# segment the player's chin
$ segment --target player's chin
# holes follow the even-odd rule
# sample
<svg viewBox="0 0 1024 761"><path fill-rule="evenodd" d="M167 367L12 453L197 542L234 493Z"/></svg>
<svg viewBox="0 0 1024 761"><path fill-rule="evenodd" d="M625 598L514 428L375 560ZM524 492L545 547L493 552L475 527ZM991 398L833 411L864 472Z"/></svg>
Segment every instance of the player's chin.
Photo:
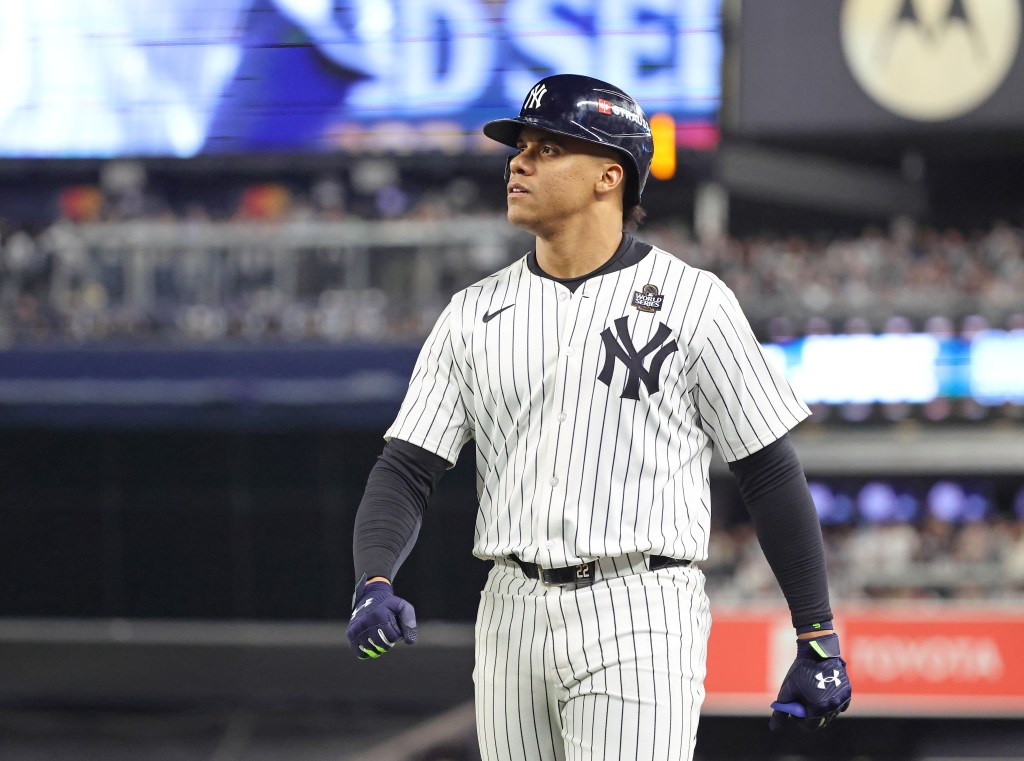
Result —
<svg viewBox="0 0 1024 761"><path fill-rule="evenodd" d="M519 202L509 204L507 212L507 218L510 224L530 232L533 232L539 220L538 219L536 213L525 207L526 205Z"/></svg>

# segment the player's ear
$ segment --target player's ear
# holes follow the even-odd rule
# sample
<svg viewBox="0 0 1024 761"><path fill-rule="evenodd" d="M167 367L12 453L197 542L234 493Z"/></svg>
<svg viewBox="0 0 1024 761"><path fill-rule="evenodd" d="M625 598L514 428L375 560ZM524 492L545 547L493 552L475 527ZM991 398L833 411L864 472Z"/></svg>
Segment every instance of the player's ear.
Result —
<svg viewBox="0 0 1024 761"><path fill-rule="evenodd" d="M613 192L620 187L624 189L625 173L621 164L617 162L605 159L602 163L601 167L602 171L595 187L596 191L601 194Z"/></svg>

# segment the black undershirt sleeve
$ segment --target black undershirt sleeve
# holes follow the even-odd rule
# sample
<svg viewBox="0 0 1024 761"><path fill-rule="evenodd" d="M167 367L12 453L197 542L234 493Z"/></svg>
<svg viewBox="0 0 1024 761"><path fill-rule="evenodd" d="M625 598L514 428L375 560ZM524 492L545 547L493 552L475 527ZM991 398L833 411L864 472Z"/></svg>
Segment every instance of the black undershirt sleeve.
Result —
<svg viewBox="0 0 1024 761"><path fill-rule="evenodd" d="M787 600L795 627L832 620L828 590L824 549L819 519L801 466L788 434L750 456L729 464L751 518L761 547Z"/></svg>
<svg viewBox="0 0 1024 761"><path fill-rule="evenodd" d="M399 439L391 439L385 446L371 472L356 516L353 543L355 578L382 576L393 581L398 569L411 551L417 539L429 498L441 477L449 466L447 460L427 450Z"/></svg>

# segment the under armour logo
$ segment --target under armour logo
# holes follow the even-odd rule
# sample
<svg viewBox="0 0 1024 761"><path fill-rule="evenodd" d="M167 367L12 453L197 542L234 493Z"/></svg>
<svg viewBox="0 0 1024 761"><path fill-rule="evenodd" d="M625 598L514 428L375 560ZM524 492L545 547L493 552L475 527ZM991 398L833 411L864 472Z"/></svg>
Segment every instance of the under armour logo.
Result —
<svg viewBox="0 0 1024 761"><path fill-rule="evenodd" d="M820 672L816 674L817 685L819 689L824 690L827 683L832 683L835 687L839 687L842 683L839 670L834 670L832 677L826 677Z"/></svg>
<svg viewBox="0 0 1024 761"><path fill-rule="evenodd" d="M373 602L373 598L369 597L362 603L351 612L350 620L354 619L359 611L369 606Z"/></svg>
<svg viewBox="0 0 1024 761"><path fill-rule="evenodd" d="M601 332L606 354L604 365L597 379L610 388L615 368L615 359L620 361L627 367L627 377L621 399L639 400L639 384L642 379L649 396L657 393L660 389L659 379L661 368L667 357L678 350L677 343L668 339L673 331L661 322L652 339L639 350L635 348L628 330L628 318L624 316L613 321L619 339L617 341L610 327ZM644 359L658 348L658 350L651 360L649 369L644 366Z"/></svg>
<svg viewBox="0 0 1024 761"><path fill-rule="evenodd" d="M531 90L524 103L523 110L529 109L540 108L542 99L547 91L546 85L542 83L537 85Z"/></svg>

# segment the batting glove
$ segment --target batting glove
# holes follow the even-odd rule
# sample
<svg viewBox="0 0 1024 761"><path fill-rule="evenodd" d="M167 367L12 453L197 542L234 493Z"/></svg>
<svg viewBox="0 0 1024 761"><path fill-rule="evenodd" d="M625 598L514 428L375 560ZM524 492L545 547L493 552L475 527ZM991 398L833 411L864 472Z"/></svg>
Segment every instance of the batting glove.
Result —
<svg viewBox="0 0 1024 761"><path fill-rule="evenodd" d="M834 633L819 637L797 640L797 657L784 678L777 700L771 704L773 712L770 722L770 729L778 731L791 720L797 720L802 729L815 730L826 726L849 707L852 692L847 675L845 662L840 656L838 636Z"/></svg>
<svg viewBox="0 0 1024 761"><path fill-rule="evenodd" d="M365 573L357 585L353 598L352 612L347 630L350 649L360 660L375 659L386 653L402 639L408 644L414 644L417 638L417 625L413 606L406 601L393 595L391 585L385 581L366 583Z"/></svg>

